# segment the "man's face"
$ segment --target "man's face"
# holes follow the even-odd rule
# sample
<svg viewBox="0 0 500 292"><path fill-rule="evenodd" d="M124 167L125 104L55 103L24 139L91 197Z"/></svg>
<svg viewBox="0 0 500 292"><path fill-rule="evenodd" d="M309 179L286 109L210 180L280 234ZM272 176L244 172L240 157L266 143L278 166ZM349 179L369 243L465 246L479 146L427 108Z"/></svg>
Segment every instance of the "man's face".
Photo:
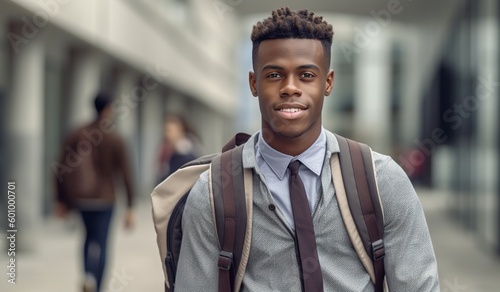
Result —
<svg viewBox="0 0 500 292"><path fill-rule="evenodd" d="M295 138L299 137L309 139L313 142L318 136L321 130L321 114L324 97L330 94L333 84L333 72L325 64L322 44L319 40L311 39L278 39L264 41L260 44L254 64L254 72L250 72L249 77L250 87L253 95L258 96L262 120L262 129L266 138Z"/></svg>

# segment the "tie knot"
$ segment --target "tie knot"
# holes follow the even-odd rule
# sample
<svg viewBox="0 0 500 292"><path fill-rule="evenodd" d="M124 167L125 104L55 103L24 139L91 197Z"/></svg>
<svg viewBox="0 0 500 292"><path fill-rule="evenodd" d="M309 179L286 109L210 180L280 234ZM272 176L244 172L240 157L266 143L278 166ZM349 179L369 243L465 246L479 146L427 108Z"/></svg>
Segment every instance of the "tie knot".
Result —
<svg viewBox="0 0 500 292"><path fill-rule="evenodd" d="M291 174L292 175L297 175L299 170L300 165L300 161L298 160L294 160L296 161L290 162L290 164L288 166L289 170L290 168Z"/></svg>

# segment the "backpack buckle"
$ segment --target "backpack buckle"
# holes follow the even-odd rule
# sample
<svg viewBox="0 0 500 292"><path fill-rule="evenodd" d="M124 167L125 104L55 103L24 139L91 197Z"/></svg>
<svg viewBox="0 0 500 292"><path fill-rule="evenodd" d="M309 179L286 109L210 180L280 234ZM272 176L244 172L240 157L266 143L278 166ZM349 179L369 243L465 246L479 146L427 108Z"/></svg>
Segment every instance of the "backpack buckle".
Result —
<svg viewBox="0 0 500 292"><path fill-rule="evenodd" d="M385 252L383 239L379 239L371 244L372 252L372 258L375 262L376 261L383 259L385 255Z"/></svg>
<svg viewBox="0 0 500 292"><path fill-rule="evenodd" d="M219 269L226 270L230 270L233 260L233 253L222 250L219 255L218 263Z"/></svg>

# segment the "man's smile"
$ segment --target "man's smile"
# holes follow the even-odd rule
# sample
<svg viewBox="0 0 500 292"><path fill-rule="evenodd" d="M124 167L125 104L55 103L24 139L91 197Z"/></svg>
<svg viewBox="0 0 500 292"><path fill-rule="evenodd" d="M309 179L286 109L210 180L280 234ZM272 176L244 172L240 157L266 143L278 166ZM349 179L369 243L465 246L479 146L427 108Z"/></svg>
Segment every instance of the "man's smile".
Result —
<svg viewBox="0 0 500 292"><path fill-rule="evenodd" d="M301 111L303 109L293 108L287 108L283 109L279 110L279 111L292 113L295 112Z"/></svg>
<svg viewBox="0 0 500 292"><path fill-rule="evenodd" d="M277 109L276 111L281 118L292 120L290 119L297 119L302 117L305 113L307 109L307 108L288 107L286 108Z"/></svg>

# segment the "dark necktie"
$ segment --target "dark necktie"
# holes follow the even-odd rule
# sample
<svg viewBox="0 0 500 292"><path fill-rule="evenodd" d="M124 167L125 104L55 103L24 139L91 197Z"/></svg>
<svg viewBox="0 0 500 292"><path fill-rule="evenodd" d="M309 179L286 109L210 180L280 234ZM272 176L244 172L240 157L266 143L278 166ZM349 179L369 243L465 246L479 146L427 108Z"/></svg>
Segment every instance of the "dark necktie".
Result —
<svg viewBox="0 0 500 292"><path fill-rule="evenodd" d="M321 270L318 258L315 236L309 204L303 183L298 173L300 164L298 160L290 163L288 167L291 172L289 186L290 190L291 202L294 219L296 239L296 244L298 248L303 288L303 292L314 292L323 291L323 283Z"/></svg>

